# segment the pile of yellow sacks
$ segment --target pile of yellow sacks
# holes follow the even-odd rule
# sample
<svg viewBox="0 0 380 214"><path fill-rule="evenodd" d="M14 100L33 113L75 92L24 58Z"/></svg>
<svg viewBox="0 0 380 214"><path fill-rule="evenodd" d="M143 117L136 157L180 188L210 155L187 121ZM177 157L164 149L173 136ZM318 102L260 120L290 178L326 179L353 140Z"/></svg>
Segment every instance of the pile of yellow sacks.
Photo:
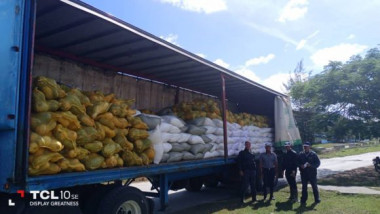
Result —
<svg viewBox="0 0 380 214"><path fill-rule="evenodd" d="M218 104L215 100L211 99L196 99L191 102L182 102L178 104L173 106L173 112L179 117L185 120L192 120L201 117L207 117L213 119L222 119L221 115L221 111ZM269 123L268 118L264 116L245 113L236 114L230 111L227 111L227 121L231 123L237 123L242 126L252 125L263 128L264 127L268 127Z"/></svg>
<svg viewBox="0 0 380 214"><path fill-rule="evenodd" d="M113 94L105 95L100 92L85 92L57 84L54 80L41 76L34 79L33 85L32 102L31 129L29 147L29 175L55 174L61 172L70 172L129 166L149 165L154 157L153 147L149 139L148 127L140 118L132 116L136 113L131 107L135 101L118 99Z"/></svg>
<svg viewBox="0 0 380 214"><path fill-rule="evenodd" d="M179 117L185 120L192 120L196 118L203 117L207 117L213 119L221 119L221 111L219 107L219 105L215 100L209 99L195 99L191 102L182 102L178 104L173 106L173 112Z"/></svg>

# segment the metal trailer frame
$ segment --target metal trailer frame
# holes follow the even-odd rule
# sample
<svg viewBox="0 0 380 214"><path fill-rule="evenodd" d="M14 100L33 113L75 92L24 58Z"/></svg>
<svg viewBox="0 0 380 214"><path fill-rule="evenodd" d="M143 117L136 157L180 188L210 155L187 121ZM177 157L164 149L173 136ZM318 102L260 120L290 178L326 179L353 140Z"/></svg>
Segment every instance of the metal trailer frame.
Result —
<svg viewBox="0 0 380 214"><path fill-rule="evenodd" d="M286 96L263 86L217 65L158 38L77 0L55 0L66 7L72 7L103 19L124 30L126 29L138 36L137 42L143 39L155 43L155 48L161 48L181 57L185 56L187 60L161 64L160 67L171 66L179 66L186 67L183 63L197 64L187 68L205 68L219 75L220 79L211 81L220 81L220 90L207 86L203 83L199 83L194 90L204 92L218 97L220 91L223 115L224 143L225 157L206 160L154 165L143 167L133 167L76 173L64 173L56 175L29 177L27 171L28 161L28 150L31 92L31 77L33 54L35 50L66 58L105 69L139 76L139 72L135 72L107 63L97 61L90 58L82 57L63 51L59 48L55 49L39 44L34 47L36 37L50 36L48 34L35 36L37 3L44 0L10 0L0 6L0 11L4 11L7 17L0 15L0 24L6 38L0 40L0 52L2 56L0 60L0 70L9 72L0 72L0 99L5 102L0 107L0 141L1 145L0 156L0 192L15 193L18 189L33 190L53 189L92 184L110 181L118 181L143 176L160 176L160 192L153 195L161 197L161 204L164 209L168 204L168 198L169 182L187 178L195 177L224 171L226 166L236 163L234 158L229 158L227 152L227 131L226 113L227 109L226 102L227 98L226 91L231 91L232 101L240 101L234 94L241 89L241 93L250 95L249 89L254 93L264 93L263 99L267 96ZM148 71L140 76L156 81L161 81L156 75L150 76L149 70L155 66L150 66L139 71ZM172 83L168 81L162 81L167 84L192 89L191 84ZM164 76L174 72L169 70ZM138 63L133 63L125 63L129 66ZM246 104L245 109L251 107ZM190 75L196 77L200 74ZM211 80L206 80L206 85Z"/></svg>

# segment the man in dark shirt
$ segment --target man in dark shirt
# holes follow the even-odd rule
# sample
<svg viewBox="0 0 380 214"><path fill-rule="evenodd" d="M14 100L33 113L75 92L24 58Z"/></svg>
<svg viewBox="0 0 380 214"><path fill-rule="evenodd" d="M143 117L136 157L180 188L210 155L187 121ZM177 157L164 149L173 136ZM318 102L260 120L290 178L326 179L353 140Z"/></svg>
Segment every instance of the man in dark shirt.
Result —
<svg viewBox="0 0 380 214"><path fill-rule="evenodd" d="M255 157L251 152L251 143L247 141L245 143L245 149L239 153L238 158L238 164L240 176L241 176L243 181L242 185L241 194L241 202L244 203L245 194L249 184L251 189L252 202L256 201L256 187L255 183L256 175L256 168Z"/></svg>
<svg viewBox="0 0 380 214"><path fill-rule="evenodd" d="M313 192L315 203L320 203L319 193L317 185L317 169L320 165L320 161L318 156L315 152L310 150L310 144L311 143L307 142L304 145L304 151L299 153L299 165L301 177L302 184L302 188L301 205L305 205L308 197L307 188L308 181L311 184Z"/></svg>
<svg viewBox="0 0 380 214"><path fill-rule="evenodd" d="M278 172L278 166L277 155L273 152L271 150L271 143L266 143L265 145L265 149L266 151L260 155L260 169L263 180L264 185L263 186L263 190L264 200L266 199L267 195L267 188L269 188L270 192L270 196L269 200L273 200L275 199L273 195L274 186L274 182L277 178Z"/></svg>
<svg viewBox="0 0 380 214"><path fill-rule="evenodd" d="M296 181L297 168L298 164L298 156L296 152L291 148L291 144L290 142L286 142L285 144L286 152L284 156L283 163L283 164L285 171L285 176L290 188L290 195L289 199L293 201L293 202L297 202L298 200L298 193Z"/></svg>

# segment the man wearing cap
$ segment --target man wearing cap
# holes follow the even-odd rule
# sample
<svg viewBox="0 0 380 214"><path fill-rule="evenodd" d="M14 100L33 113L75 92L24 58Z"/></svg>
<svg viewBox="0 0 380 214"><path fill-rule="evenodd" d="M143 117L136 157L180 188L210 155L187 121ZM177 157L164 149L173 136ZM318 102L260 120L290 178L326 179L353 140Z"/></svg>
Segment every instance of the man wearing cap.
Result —
<svg viewBox="0 0 380 214"><path fill-rule="evenodd" d="M305 205L308 197L307 187L309 181L311 185L313 192L315 203L320 203L319 193L317 185L317 169L320 165L320 161L318 156L314 151L310 150L310 144L311 143L307 142L303 144L304 150L299 155L299 162L298 162L300 170L302 184L302 188L301 205Z"/></svg>
<svg viewBox="0 0 380 214"><path fill-rule="evenodd" d="M298 164L298 156L296 152L291 148L291 143L289 142L285 142L286 153L285 153L283 161L283 165L285 170L285 176L290 188L290 195L289 199L293 201L293 202L297 202L298 200L298 193L296 181L296 177Z"/></svg>
<svg viewBox="0 0 380 214"><path fill-rule="evenodd" d="M270 142L265 144L265 149L266 151L260 155L260 170L261 174L263 177L263 181L264 185L263 186L263 190L264 200L266 199L267 195L267 188L271 189L270 190L270 199L268 200L274 200L273 191L274 185L274 181L278 174L278 166L277 155L271 151L271 146Z"/></svg>
<svg viewBox="0 0 380 214"><path fill-rule="evenodd" d="M248 140L245 143L245 149L239 153L238 158L238 164L240 176L242 177L243 181L241 189L241 203L244 203L245 194L249 184L251 189L252 202L256 202L256 181L255 183L256 175L256 168L255 157L251 152L251 144Z"/></svg>

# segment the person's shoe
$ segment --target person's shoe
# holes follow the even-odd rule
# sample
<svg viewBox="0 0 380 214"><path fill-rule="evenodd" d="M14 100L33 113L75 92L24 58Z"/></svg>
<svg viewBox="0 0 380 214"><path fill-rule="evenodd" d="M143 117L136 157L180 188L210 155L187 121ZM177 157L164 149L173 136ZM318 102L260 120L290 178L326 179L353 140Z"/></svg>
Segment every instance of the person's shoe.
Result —
<svg viewBox="0 0 380 214"><path fill-rule="evenodd" d="M316 200L315 201L316 205L317 204L321 202L321 201L322 200L318 199Z"/></svg>
<svg viewBox="0 0 380 214"><path fill-rule="evenodd" d="M300 205L302 206L306 206L306 201L300 201Z"/></svg>

